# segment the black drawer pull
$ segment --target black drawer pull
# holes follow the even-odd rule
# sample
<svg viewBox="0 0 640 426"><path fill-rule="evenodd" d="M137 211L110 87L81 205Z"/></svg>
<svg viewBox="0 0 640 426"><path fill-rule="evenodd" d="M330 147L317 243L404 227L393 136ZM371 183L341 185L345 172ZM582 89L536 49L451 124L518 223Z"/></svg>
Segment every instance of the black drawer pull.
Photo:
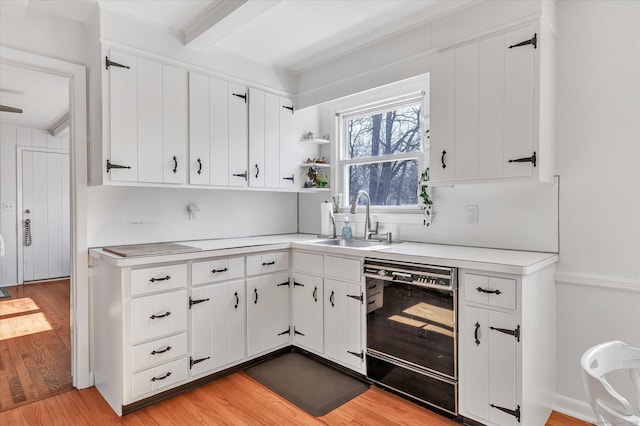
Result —
<svg viewBox="0 0 640 426"><path fill-rule="evenodd" d="M373 305L375 302L375 300L371 300L373 301L369 301L368 304L369 305Z"/></svg>
<svg viewBox="0 0 640 426"><path fill-rule="evenodd" d="M200 175L202 171L202 162L200 158L197 158L198 167L197 174Z"/></svg>
<svg viewBox="0 0 640 426"><path fill-rule="evenodd" d="M368 286L368 289L371 290L375 289L377 286L375 283L374 285L372 285Z"/></svg>
<svg viewBox="0 0 640 426"><path fill-rule="evenodd" d="M152 355L161 354L167 352L173 348L171 346L167 346L165 349L161 350L155 350L150 353Z"/></svg>
<svg viewBox="0 0 640 426"><path fill-rule="evenodd" d="M270 261L272 262L264 262L263 261L262 266L268 266L273 265L277 262L274 261Z"/></svg>
<svg viewBox="0 0 640 426"><path fill-rule="evenodd" d="M259 297L257 288L254 288L254 296L255 294L254 304L257 304L258 302Z"/></svg>
<svg viewBox="0 0 640 426"><path fill-rule="evenodd" d="M478 346L480 345L479 334L480 325L479 322L476 322L475 324L474 337L476 345Z"/></svg>
<svg viewBox="0 0 640 426"><path fill-rule="evenodd" d="M484 289L481 287L477 287L476 290L481 293L493 294L498 295L502 294L503 293L499 290L490 290Z"/></svg>
<svg viewBox="0 0 640 426"><path fill-rule="evenodd" d="M316 302L318 301L317 296L317 287L318 286L314 287L314 290L312 295L314 299L315 303Z"/></svg>
<svg viewBox="0 0 640 426"><path fill-rule="evenodd" d="M158 315L153 314L150 318L151 320L155 319L167 317L172 313L168 311L164 314Z"/></svg>
<svg viewBox="0 0 640 426"><path fill-rule="evenodd" d="M227 272L228 270L229 269L225 267L224 269L215 270L215 269L210 272L212 273L218 273Z"/></svg>
<svg viewBox="0 0 640 426"><path fill-rule="evenodd" d="M258 165L256 162L255 167L256 171L255 176L256 180L259 176L260 170Z"/></svg>
<svg viewBox="0 0 640 426"><path fill-rule="evenodd" d="M329 300L331 304L332 308L333 307L335 306L334 301L334 292L332 289L331 294Z"/></svg>
<svg viewBox="0 0 640 426"><path fill-rule="evenodd" d="M159 278L151 278L149 281L153 283L153 282L160 281L165 281L171 279L171 276L167 275L167 276Z"/></svg>
<svg viewBox="0 0 640 426"><path fill-rule="evenodd" d="M235 292L234 294L235 300L234 310L235 309L237 309L239 304L239 297L237 292Z"/></svg>
<svg viewBox="0 0 640 426"><path fill-rule="evenodd" d="M445 169L447 165L446 166L445 160L446 150L444 150L442 151L441 160L441 164L443 169Z"/></svg>
<svg viewBox="0 0 640 426"><path fill-rule="evenodd" d="M178 157L174 156L172 158L174 162L174 166L173 170L172 170L174 174L177 173L178 163L177 158Z"/></svg>
<svg viewBox="0 0 640 426"><path fill-rule="evenodd" d="M166 379L167 378L172 374L171 372L167 372L166 375L159 377L154 377L150 380L153 382Z"/></svg>

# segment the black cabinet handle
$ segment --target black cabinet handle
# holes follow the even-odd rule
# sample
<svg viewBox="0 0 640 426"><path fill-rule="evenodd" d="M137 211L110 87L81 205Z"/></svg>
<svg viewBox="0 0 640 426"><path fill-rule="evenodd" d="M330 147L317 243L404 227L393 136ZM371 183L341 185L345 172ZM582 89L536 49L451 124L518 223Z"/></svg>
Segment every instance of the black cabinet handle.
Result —
<svg viewBox="0 0 640 426"><path fill-rule="evenodd" d="M274 261L270 261L272 262L264 262L263 261L262 266L268 266L273 265L277 262Z"/></svg>
<svg viewBox="0 0 640 426"><path fill-rule="evenodd" d="M214 269L210 272L214 274L216 273L220 273L228 271L228 268L225 267L224 269L220 269L218 270Z"/></svg>
<svg viewBox="0 0 640 426"><path fill-rule="evenodd" d="M237 173L231 174L235 177L240 177L245 179L246 182L247 178L247 173L246 171L242 173Z"/></svg>
<svg viewBox="0 0 640 426"><path fill-rule="evenodd" d="M476 345L479 346L480 342L479 337L479 332L480 326L479 322L476 322L475 324L474 337Z"/></svg>
<svg viewBox="0 0 640 426"><path fill-rule="evenodd" d="M174 166L173 170L172 170L174 174L177 173L178 164L177 157L174 155L172 158L174 162Z"/></svg>
<svg viewBox="0 0 640 426"><path fill-rule="evenodd" d="M200 158L197 158L198 167L197 174L200 175L202 171L202 162Z"/></svg>
<svg viewBox="0 0 640 426"><path fill-rule="evenodd" d="M529 162L533 164L533 168L537 166L537 159L536 152L533 152L533 154L531 157L527 157L509 160L507 161L511 163L517 162L515 163Z"/></svg>
<svg viewBox="0 0 640 426"><path fill-rule="evenodd" d="M331 304L332 307L336 306L334 304L334 292L332 289L331 294L329 300Z"/></svg>
<svg viewBox="0 0 640 426"><path fill-rule="evenodd" d="M235 300L234 310L235 309L237 309L239 304L239 297L237 292L235 292L234 294Z"/></svg>
<svg viewBox="0 0 640 426"><path fill-rule="evenodd" d="M171 372L167 372L166 375L159 377L154 377L150 380L153 382L166 379L167 378L172 374Z"/></svg>
<svg viewBox="0 0 640 426"><path fill-rule="evenodd" d="M316 302L318 301L317 296L317 287L318 286L314 287L314 290L312 295L314 299L315 303Z"/></svg>
<svg viewBox="0 0 640 426"><path fill-rule="evenodd" d="M286 180L290 180L293 184L294 182L294 176L293 174L289 177L284 177L281 179Z"/></svg>
<svg viewBox="0 0 640 426"><path fill-rule="evenodd" d="M481 293L483 293L499 295L501 294L501 291L499 290L488 290L481 287L477 287L476 290Z"/></svg>
<svg viewBox="0 0 640 426"><path fill-rule="evenodd" d="M257 288L254 288L254 296L255 294L254 304L257 304L258 302L259 297Z"/></svg>
<svg viewBox="0 0 640 426"><path fill-rule="evenodd" d="M442 151L441 160L442 168L445 169L446 169L446 165L447 166L445 162L446 150L444 150Z"/></svg>
<svg viewBox="0 0 640 426"><path fill-rule="evenodd" d="M149 281L153 283L153 282L162 281L166 281L171 279L171 276L167 275L167 276L159 278L151 278Z"/></svg>
<svg viewBox="0 0 640 426"><path fill-rule="evenodd" d="M256 162L255 167L256 171L255 176L256 180L259 176L260 170L258 165Z"/></svg>
<svg viewBox="0 0 640 426"><path fill-rule="evenodd" d="M153 314L150 318L151 319L155 319L167 317L172 313L168 311L164 314L158 315Z"/></svg>
<svg viewBox="0 0 640 426"><path fill-rule="evenodd" d="M369 301L368 304L369 305L373 305L375 302L375 300L371 300L373 301Z"/></svg>
<svg viewBox="0 0 640 426"><path fill-rule="evenodd" d="M111 163L109 159L107 159L106 169L107 173L109 173L111 169L131 169L131 166L125 166Z"/></svg>
<svg viewBox="0 0 640 426"><path fill-rule="evenodd" d="M161 350L154 350L149 354L153 355L160 354L167 352L173 348L171 346L167 346L165 349Z"/></svg>

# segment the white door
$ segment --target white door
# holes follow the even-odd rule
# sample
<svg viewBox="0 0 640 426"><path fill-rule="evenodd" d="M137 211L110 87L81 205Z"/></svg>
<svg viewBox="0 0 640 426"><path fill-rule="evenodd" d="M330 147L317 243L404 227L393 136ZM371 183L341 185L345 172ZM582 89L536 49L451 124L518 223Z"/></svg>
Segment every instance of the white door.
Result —
<svg viewBox="0 0 640 426"><path fill-rule="evenodd" d="M163 68L162 64L142 58L137 58L137 103L138 111L137 134L138 182L158 183L163 181L163 172L162 168L163 158L162 146L163 138L163 128L162 124L163 114Z"/></svg>
<svg viewBox="0 0 640 426"><path fill-rule="evenodd" d="M298 345L308 348L319 353L323 353L323 279L319 277L302 274L297 274L294 280L294 284L292 302L293 306L294 342Z"/></svg>
<svg viewBox="0 0 640 426"><path fill-rule="evenodd" d="M249 185L252 187L265 187L265 92L253 88L249 88L249 178Z"/></svg>
<svg viewBox="0 0 640 426"><path fill-rule="evenodd" d="M210 103L210 161L211 167L210 184L218 186L229 186L229 125L230 121L229 112L229 84L225 81L214 78L210 78L210 89L209 93Z"/></svg>
<svg viewBox="0 0 640 426"><path fill-rule="evenodd" d="M247 279L247 355L252 356L279 346L288 343L290 338L289 319L289 280L287 271L273 274Z"/></svg>
<svg viewBox="0 0 640 426"><path fill-rule="evenodd" d="M23 281L31 281L70 276L70 236L69 153L22 150L22 157L22 221L21 225L23 260Z"/></svg>
<svg viewBox="0 0 640 426"><path fill-rule="evenodd" d="M344 364L357 368L361 368L363 363L361 337L361 315L362 303L358 298L361 294L360 284L346 283L325 278L324 289L325 298L324 303L325 345L325 354Z"/></svg>
<svg viewBox="0 0 640 426"><path fill-rule="evenodd" d="M280 154L279 158L280 182L280 188L292 188L301 187L299 180L300 178L298 165L302 160L295 157L296 153L292 148L294 140L293 129L294 106L291 99L280 97L279 120L279 150Z"/></svg>
<svg viewBox="0 0 640 426"><path fill-rule="evenodd" d="M434 55L434 62L431 70L430 123L430 172L432 181L454 179L455 153L455 117L456 113L455 96L455 82L456 57L455 50L451 50Z"/></svg>
<svg viewBox="0 0 640 426"><path fill-rule="evenodd" d="M188 118L188 79L186 71L175 67L163 65L162 109L162 157L162 164L163 182L168 183L184 184L186 180L187 163L186 152L187 148Z"/></svg>
<svg viewBox="0 0 640 426"><path fill-rule="evenodd" d="M210 167L209 161L210 153L210 84L209 77L198 73L190 72L189 77L189 176L189 184L209 185Z"/></svg>
<svg viewBox="0 0 640 426"><path fill-rule="evenodd" d="M229 111L228 122L229 126L228 131L229 154L228 158L229 170L229 186L240 187L246 187L248 183L248 101L248 91L246 87L235 84L229 83L228 88L228 99Z"/></svg>

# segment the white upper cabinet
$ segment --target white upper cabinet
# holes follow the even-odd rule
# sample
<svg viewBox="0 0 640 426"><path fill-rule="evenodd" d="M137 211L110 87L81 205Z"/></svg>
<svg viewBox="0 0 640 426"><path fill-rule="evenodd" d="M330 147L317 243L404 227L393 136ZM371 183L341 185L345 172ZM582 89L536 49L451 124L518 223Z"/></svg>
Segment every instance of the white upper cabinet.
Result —
<svg viewBox="0 0 640 426"><path fill-rule="evenodd" d="M248 87L230 83L228 87L228 150L229 186L238 187L247 187L248 181Z"/></svg>
<svg viewBox="0 0 640 426"><path fill-rule="evenodd" d="M299 160L296 156L296 152L293 148L294 136L293 132L294 114L295 110L292 100L288 98L279 97L279 110L280 154L279 159L280 163L279 167L280 173L280 188L294 189L300 187Z"/></svg>
<svg viewBox="0 0 640 426"><path fill-rule="evenodd" d="M214 78L209 78L209 112L210 156L210 185L229 186L229 105L228 101L229 91L229 84L225 81Z"/></svg>
<svg viewBox="0 0 640 426"><path fill-rule="evenodd" d="M209 185L209 179L210 168L209 157L210 149L209 136L209 111L210 107L209 100L209 88L210 84L209 77L197 73L189 72L189 184L196 184Z"/></svg>
<svg viewBox="0 0 640 426"><path fill-rule="evenodd" d="M445 185L517 178L533 179L545 182L553 182L554 165L553 150L554 79L552 62L555 50L554 36L543 22L527 24L506 32L470 41L443 51L435 55L431 71L431 99L430 160L431 184Z"/></svg>
<svg viewBox="0 0 640 426"><path fill-rule="evenodd" d="M109 82L109 148L106 166L108 181L116 182L165 183L180 184L185 183L185 162L187 127L187 84L186 71L127 53L111 50L109 60L123 66L112 65L108 66Z"/></svg>

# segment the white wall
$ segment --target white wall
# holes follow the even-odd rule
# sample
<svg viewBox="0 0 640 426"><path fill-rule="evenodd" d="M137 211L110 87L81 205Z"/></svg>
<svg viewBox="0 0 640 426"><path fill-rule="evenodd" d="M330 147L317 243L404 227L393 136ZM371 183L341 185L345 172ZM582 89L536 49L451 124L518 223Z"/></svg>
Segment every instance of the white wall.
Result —
<svg viewBox="0 0 640 426"><path fill-rule="evenodd" d="M17 211L17 187L16 146L26 146L69 150L69 142L68 135L59 137L53 137L45 130L22 128L4 125L0 125L0 232L3 236L6 246L5 257L1 259L0 286L14 285L18 282L17 243L18 228ZM10 209L4 209L5 203L14 206Z"/></svg>
<svg viewBox="0 0 640 426"><path fill-rule="evenodd" d="M557 378L558 407L591 416L589 408L579 402L585 400L579 368L579 358L586 349L597 343L613 339L620 339L640 347L640 1L561 1L558 9L557 128L557 168L562 180L560 195L560 261L558 265L557 284L558 339Z"/></svg>

